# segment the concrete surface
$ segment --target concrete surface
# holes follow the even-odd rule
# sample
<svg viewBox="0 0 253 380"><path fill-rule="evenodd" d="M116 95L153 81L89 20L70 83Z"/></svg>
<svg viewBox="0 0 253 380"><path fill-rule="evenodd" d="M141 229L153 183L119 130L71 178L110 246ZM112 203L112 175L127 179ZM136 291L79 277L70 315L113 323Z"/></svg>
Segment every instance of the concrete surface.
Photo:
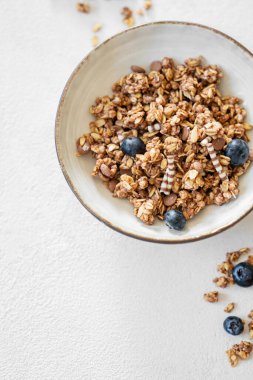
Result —
<svg viewBox="0 0 253 380"><path fill-rule="evenodd" d="M95 11L88 16L75 11L75 1L66 0L2 1L0 12L1 68L0 107L1 111L0 154L1 195L0 202L1 239L0 244L0 380L112 380L116 379L207 380L248 380L252 378L253 360L243 362L235 369L230 368L224 353L225 349L238 340L225 334L222 328L224 316L223 307L230 301L239 302L235 314L245 317L252 306L252 289L243 290L232 288L222 291L222 303L214 305L203 303L202 292L214 288L211 281L215 274L216 263L222 261L226 251L252 244L253 213L232 229L209 240L182 246L162 246L137 241L121 235L104 226L82 208L68 187L58 166L54 144L54 119L59 98L64 85L71 71L90 49L91 27L94 22L102 22L105 28L99 33L101 40L124 28L118 15L120 7L129 3L137 8L136 1L93 1ZM145 21L162 19L194 21L215 27L237 39L253 51L252 13L253 9L252 1L219 0L157 0Z"/></svg>

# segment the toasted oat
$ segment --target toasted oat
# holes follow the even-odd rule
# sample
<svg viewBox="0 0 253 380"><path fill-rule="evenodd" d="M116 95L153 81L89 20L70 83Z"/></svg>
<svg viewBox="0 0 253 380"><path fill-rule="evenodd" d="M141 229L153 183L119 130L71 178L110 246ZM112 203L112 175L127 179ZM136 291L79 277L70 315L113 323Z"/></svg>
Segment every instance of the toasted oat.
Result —
<svg viewBox="0 0 253 380"><path fill-rule="evenodd" d="M79 12L85 13L89 13L91 8L89 3L83 2L85 3L79 3L81 2L77 3L76 7Z"/></svg>
<svg viewBox="0 0 253 380"><path fill-rule="evenodd" d="M238 363L238 359L240 359L245 360L249 358L251 352L253 347L252 343L246 341L242 341L238 344L236 344L232 346L232 348L226 351L228 358L232 367L236 367Z"/></svg>
<svg viewBox="0 0 253 380"><path fill-rule="evenodd" d="M98 36L94 35L93 37L92 35L91 42L93 47L95 47L99 44L99 40Z"/></svg>
<svg viewBox="0 0 253 380"><path fill-rule="evenodd" d="M100 23L95 23L93 26L92 30L94 31L92 32L97 32L101 30L102 26L102 24Z"/></svg>
<svg viewBox="0 0 253 380"><path fill-rule="evenodd" d="M213 303L218 302L218 299L219 295L218 291L212 291L204 294L204 299L208 302Z"/></svg>
<svg viewBox="0 0 253 380"><path fill-rule="evenodd" d="M225 312L229 313L234 310L235 304L236 303L229 303L224 309Z"/></svg>

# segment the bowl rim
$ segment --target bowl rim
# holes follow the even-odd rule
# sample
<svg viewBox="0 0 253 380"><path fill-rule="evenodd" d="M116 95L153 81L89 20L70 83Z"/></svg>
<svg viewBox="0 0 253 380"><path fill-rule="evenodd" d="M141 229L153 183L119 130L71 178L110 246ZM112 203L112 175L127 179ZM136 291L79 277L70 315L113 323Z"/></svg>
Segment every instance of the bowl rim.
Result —
<svg viewBox="0 0 253 380"><path fill-rule="evenodd" d="M193 26L202 29L204 29L219 35L229 40L240 48L252 58L253 58L253 53L243 45L230 36L214 28L199 23L180 21L157 21L153 22L145 23L122 31L111 36L89 52L75 68L67 81L62 92L57 109L55 124L55 145L58 161L66 181L70 188L84 208L88 211L100 221L114 230L122 234L139 240L156 243L165 244L181 244L193 242L209 238L226 230L235 225L248 215L253 209L253 205L250 206L248 210L234 221L226 224L227 225L214 229L207 233L180 240L176 240L172 238L164 239L159 239L148 237L134 233L129 232L115 225L108 220L101 216L83 201L78 191L75 187L67 170L64 163L60 138L60 128L62 111L67 93L72 83L82 66L100 47L105 45L112 40L123 34L131 32L133 30L141 29L155 25L169 24L170 25L178 25Z"/></svg>

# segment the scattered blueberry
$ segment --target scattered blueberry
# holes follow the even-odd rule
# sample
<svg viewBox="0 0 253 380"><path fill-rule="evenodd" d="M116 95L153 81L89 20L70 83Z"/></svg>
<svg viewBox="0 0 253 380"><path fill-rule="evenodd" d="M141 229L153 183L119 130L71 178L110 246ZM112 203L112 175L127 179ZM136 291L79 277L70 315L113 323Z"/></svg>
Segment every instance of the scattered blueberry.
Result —
<svg viewBox="0 0 253 380"><path fill-rule="evenodd" d="M247 262L243 262L238 264L233 268L232 275L234 280L236 284L242 287L248 287L253 285L253 266L247 263Z"/></svg>
<svg viewBox="0 0 253 380"><path fill-rule="evenodd" d="M230 316L226 318L223 324L223 326L226 332L232 335L238 335L242 333L244 329L244 325L242 321L239 317L234 316Z"/></svg>
<svg viewBox="0 0 253 380"><path fill-rule="evenodd" d="M244 140L240 139L234 139L228 144L226 149L225 151L225 155L231 159L231 164L234 166L239 166L244 164L247 160L249 156L249 148L247 144Z"/></svg>
<svg viewBox="0 0 253 380"><path fill-rule="evenodd" d="M171 229L177 230L179 231L184 229L186 222L186 220L182 212L177 210L170 210L165 213L165 224Z"/></svg>
<svg viewBox="0 0 253 380"><path fill-rule="evenodd" d="M127 155L131 156L135 156L137 154L142 154L144 153L146 148L144 143L140 138L136 137L127 137L122 141L121 148L123 152Z"/></svg>

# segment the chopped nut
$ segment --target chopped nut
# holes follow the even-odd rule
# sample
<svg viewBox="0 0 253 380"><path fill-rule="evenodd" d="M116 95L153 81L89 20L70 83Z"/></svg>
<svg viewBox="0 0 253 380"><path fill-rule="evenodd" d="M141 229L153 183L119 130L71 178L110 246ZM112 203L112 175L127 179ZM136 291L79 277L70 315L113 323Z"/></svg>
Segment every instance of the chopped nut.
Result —
<svg viewBox="0 0 253 380"><path fill-rule="evenodd" d="M152 71L156 71L160 72L162 69L162 62L160 61L153 61L150 66L150 70Z"/></svg>
<svg viewBox="0 0 253 380"><path fill-rule="evenodd" d="M85 13L89 13L91 8L89 3L82 3L78 2L76 6L78 11L81 12Z"/></svg>
<svg viewBox="0 0 253 380"><path fill-rule="evenodd" d="M234 310L235 304L233 303L229 303L224 309L225 312L229 313Z"/></svg>
<svg viewBox="0 0 253 380"><path fill-rule="evenodd" d="M165 206L169 207L175 204L177 199L177 195L173 193L172 193L169 195L165 196L164 201Z"/></svg>
<svg viewBox="0 0 253 380"><path fill-rule="evenodd" d="M222 150L226 142L224 138L217 138L213 140L212 143L213 146L215 150Z"/></svg>
<svg viewBox="0 0 253 380"><path fill-rule="evenodd" d="M131 69L132 71L138 73L145 73L145 69L139 66L133 65L132 64Z"/></svg>
<svg viewBox="0 0 253 380"><path fill-rule="evenodd" d="M92 32L97 32L101 30L102 26L103 25L99 23L95 23L93 26L92 30L94 31Z"/></svg>
<svg viewBox="0 0 253 380"><path fill-rule="evenodd" d="M95 34L91 39L92 46L95 47L99 44L99 40L97 36Z"/></svg>
<svg viewBox="0 0 253 380"><path fill-rule="evenodd" d="M213 303L218 302L218 299L219 295L218 291L214 291L210 292L204 294L204 299L208 302Z"/></svg>

